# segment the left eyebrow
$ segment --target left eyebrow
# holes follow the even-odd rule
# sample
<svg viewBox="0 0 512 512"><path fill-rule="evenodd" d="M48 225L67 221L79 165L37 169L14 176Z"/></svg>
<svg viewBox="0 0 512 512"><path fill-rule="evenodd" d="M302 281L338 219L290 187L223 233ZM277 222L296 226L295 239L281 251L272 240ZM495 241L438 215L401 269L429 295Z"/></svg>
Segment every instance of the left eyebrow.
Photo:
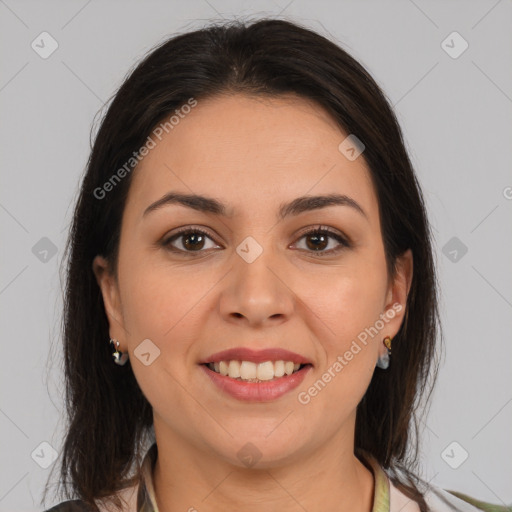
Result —
<svg viewBox="0 0 512 512"><path fill-rule="evenodd" d="M366 213L356 201L348 196L337 194L328 194L330 195L306 196L299 197L287 203L281 204L278 213L278 219L282 220L289 216L333 206L347 206L352 208L368 220ZM202 212L230 218L234 216L233 209L228 210L225 204L214 198L206 196L194 194L184 194L173 192L169 192L144 210L143 217L149 213L168 205L177 204Z"/></svg>

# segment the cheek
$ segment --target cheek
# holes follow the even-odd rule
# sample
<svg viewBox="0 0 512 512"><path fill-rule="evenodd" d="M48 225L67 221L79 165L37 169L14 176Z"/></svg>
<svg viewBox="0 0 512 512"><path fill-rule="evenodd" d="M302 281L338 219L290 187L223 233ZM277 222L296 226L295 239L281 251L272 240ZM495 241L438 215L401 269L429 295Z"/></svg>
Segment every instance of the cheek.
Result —
<svg viewBox="0 0 512 512"><path fill-rule="evenodd" d="M155 409L160 411L184 409L187 404L187 394L182 392L182 383L187 381L189 368L184 364L198 336L200 326L205 323L199 316L201 312L201 300L206 290L215 285L211 277L200 287L201 276L193 279L185 269L162 264L153 260L147 255L137 258L133 253L123 262L120 258L119 275L122 286L122 311L133 370L137 381L144 394ZM143 346L153 362L146 366L138 356ZM151 345L144 341L150 339ZM169 392L162 393L163 388Z"/></svg>
<svg viewBox="0 0 512 512"><path fill-rule="evenodd" d="M174 355L185 350L203 322L200 316L205 303L204 298L205 292L213 288L218 280L212 271L198 265L193 268L175 263L171 264L162 259L143 252L139 258L133 252L123 263L120 259L119 274L122 285L123 319L132 347L141 340L148 338L154 341L162 351L172 351Z"/></svg>
<svg viewBox="0 0 512 512"><path fill-rule="evenodd" d="M160 339L165 333L173 328L188 296L176 281L171 282L168 276L163 275L148 267L143 268L143 272L137 274L137 268L125 280L123 304L123 315L126 328L129 333L130 338L153 338Z"/></svg>
<svg viewBox="0 0 512 512"><path fill-rule="evenodd" d="M320 342L319 346L322 353L319 357L320 364L314 382L310 382L308 388L303 388L302 402L311 401L312 409L317 411L320 416L336 424L345 419L349 413L355 409L367 390L374 372L379 345L384 335L374 327L382 311L384 288L384 280L380 273L358 272L353 268L337 279L331 279L313 294L310 293L307 304L315 314L308 316L308 328Z"/></svg>
<svg viewBox="0 0 512 512"><path fill-rule="evenodd" d="M328 345L330 349L341 350L362 332L375 324L383 310L386 288L386 268L376 260L367 265L361 258L354 258L354 264L348 263L342 267L332 269L317 278L301 280L300 288L302 292L300 295L306 305L314 314L310 315L311 321L316 321L319 325L324 324L323 332L328 335L319 339L330 339Z"/></svg>

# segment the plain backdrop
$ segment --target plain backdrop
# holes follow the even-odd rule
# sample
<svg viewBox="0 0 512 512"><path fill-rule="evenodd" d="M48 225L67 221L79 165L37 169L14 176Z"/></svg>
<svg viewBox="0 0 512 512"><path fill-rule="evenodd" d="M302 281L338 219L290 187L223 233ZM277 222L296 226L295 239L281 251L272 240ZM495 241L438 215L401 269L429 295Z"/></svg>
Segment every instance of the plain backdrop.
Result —
<svg viewBox="0 0 512 512"><path fill-rule="evenodd" d="M227 1L218 0L160 1L28 1L0 0L0 111L1 177L0 196L1 254L0 301L2 342L0 412L0 512L41 511L40 497L52 464L52 450L59 454L63 438L60 326L61 286L59 266L78 184L88 157L91 130L96 113L118 88L129 69L152 47L173 34L198 28L213 20L274 15L302 23L336 41L369 70L394 106L424 193L434 231L445 345L440 375L422 437L422 477L443 488L454 489L494 503L512 503L512 346L511 339L512 317L512 1L307 1L303 0Z"/></svg>

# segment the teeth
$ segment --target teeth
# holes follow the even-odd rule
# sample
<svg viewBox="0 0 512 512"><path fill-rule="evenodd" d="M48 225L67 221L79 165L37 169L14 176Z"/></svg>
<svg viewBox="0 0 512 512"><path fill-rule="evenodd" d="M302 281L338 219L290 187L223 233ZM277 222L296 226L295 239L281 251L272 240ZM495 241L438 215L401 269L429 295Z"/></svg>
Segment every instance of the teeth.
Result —
<svg viewBox="0 0 512 512"><path fill-rule="evenodd" d="M221 375L226 376L228 375L228 365L225 361L221 361L219 364L219 371Z"/></svg>
<svg viewBox="0 0 512 512"><path fill-rule="evenodd" d="M272 380L274 377L274 364L270 361L269 361L258 364L257 371L257 376L258 380Z"/></svg>
<svg viewBox="0 0 512 512"><path fill-rule="evenodd" d="M233 360L229 362L228 369L228 375L233 378L240 378L240 365L239 361Z"/></svg>
<svg viewBox="0 0 512 512"><path fill-rule="evenodd" d="M256 382L261 381L266 381L292 374L300 368L300 364L287 361L267 361L259 364L248 361L239 361L233 360L231 361L224 361L214 364L214 370L223 375L236 379Z"/></svg>
<svg viewBox="0 0 512 512"><path fill-rule="evenodd" d="M261 381L267 381L282 377L285 375L290 375L300 368L300 364L282 360L276 361L268 361L260 363L256 363L248 361L242 361L232 360L230 361L222 361L208 364L208 367L221 375L236 379L256 382Z"/></svg>
<svg viewBox="0 0 512 512"><path fill-rule="evenodd" d="M242 361L240 367L240 377L245 380L258 378L257 377L257 366L255 363L246 361Z"/></svg>
<svg viewBox="0 0 512 512"><path fill-rule="evenodd" d="M274 364L274 376L277 377L282 377L285 373L285 365L284 361L283 361L279 360L281 361L276 361Z"/></svg>

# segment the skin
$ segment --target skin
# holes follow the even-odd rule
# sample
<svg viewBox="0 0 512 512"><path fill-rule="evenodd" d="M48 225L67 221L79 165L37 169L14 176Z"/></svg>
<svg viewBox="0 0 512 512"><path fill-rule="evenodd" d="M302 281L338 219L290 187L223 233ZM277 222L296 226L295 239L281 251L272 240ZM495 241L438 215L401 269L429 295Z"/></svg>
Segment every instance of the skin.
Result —
<svg viewBox="0 0 512 512"><path fill-rule="evenodd" d="M323 109L306 99L290 96L268 99L236 94L199 101L197 106L154 147L135 170L122 220L117 277L109 272L106 260L99 255L92 265L103 295L112 338L118 339L123 352L128 351L137 381L153 408L158 457L153 477L159 510L196 510L292 511L371 511L373 504L374 476L353 454L356 409L370 382L378 356L386 350L381 340L398 332L405 313L405 307L305 406L296 399L299 391L307 391L360 334L395 304L405 305L412 277L412 256L409 249L399 260L397 277L391 281L387 273L377 199L363 155L350 162L337 148L346 135ZM313 368L299 387L274 401L256 403L242 402L216 389L197 363L217 351L239 346L257 348L281 347L298 353L312 360ZM209 195L227 204L234 217L225 218L173 204L143 215L144 209L170 191ZM359 203L368 218L348 206L332 206L303 213L276 222L279 205L302 195L346 194ZM323 225L348 237L353 245L345 249L332 237L322 248L326 255L318 255L303 230ZM210 233L197 253L185 247L186 235L174 240L175 253L160 244L183 226L201 227ZM147 337L161 350L160 356L147 367L133 353ZM264 252L249 264L235 250L248 235L255 239ZM261 459L252 467L246 467L236 454L249 441L261 452ZM340 246L339 253L326 252Z"/></svg>

